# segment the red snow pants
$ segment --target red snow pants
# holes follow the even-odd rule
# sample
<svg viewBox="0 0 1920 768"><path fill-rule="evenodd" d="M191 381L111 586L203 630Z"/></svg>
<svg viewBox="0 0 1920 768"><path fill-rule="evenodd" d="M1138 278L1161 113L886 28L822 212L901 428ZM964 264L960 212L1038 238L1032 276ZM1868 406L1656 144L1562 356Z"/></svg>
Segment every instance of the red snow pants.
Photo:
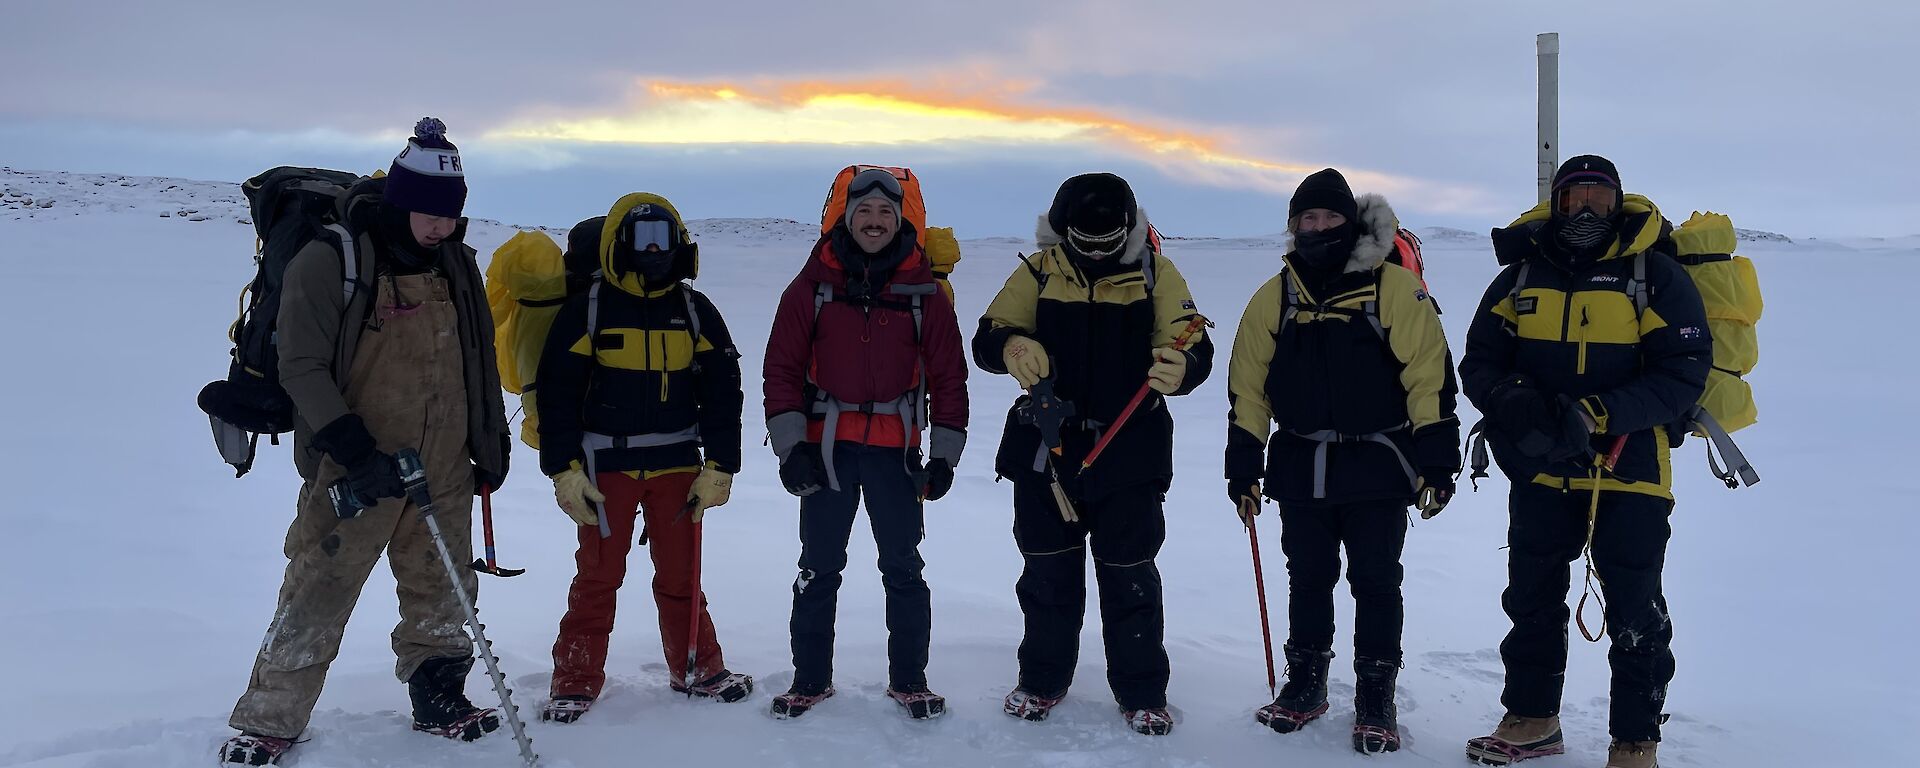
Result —
<svg viewBox="0 0 1920 768"><path fill-rule="evenodd" d="M606 680L605 664L615 616L616 594L625 577L629 552L636 539L636 518L643 513L650 539L649 551L654 565L653 590L664 655L672 679L679 680L684 673L692 598L701 601L696 681L706 679L726 668L703 595L694 595L691 570L694 526L682 513L696 472L673 472L639 480L616 471L597 474L596 485L607 499L601 506L612 533L603 539L597 526L578 527L577 572L568 594L568 605L553 649L554 669L550 695L598 697Z"/></svg>

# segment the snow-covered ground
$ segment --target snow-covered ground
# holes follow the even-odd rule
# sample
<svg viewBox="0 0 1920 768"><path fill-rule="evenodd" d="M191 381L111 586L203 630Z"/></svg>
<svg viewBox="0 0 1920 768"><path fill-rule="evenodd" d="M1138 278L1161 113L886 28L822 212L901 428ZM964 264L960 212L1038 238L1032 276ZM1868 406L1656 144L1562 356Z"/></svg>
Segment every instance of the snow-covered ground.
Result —
<svg viewBox="0 0 1920 768"><path fill-rule="evenodd" d="M236 185L130 177L0 171L0 359L6 445L0 465L0 766L208 766L272 608L297 483L284 447L264 446L257 471L237 482L216 456L194 393L224 369L235 295L250 274L253 234ZM1097 620L1088 621L1078 687L1049 723L1029 724L1002 716L998 702L1013 681L1021 618L1012 591L1020 566L1010 535L1009 486L994 484L989 461L1013 382L974 372L973 444L951 497L930 507L924 551L936 609L930 681L952 701L948 718L909 723L886 701L882 599L871 540L858 533L840 609L839 696L800 721L773 722L766 699L789 683L786 620L796 546L796 502L779 488L769 453L752 448L731 504L709 516L705 584L731 665L760 679L755 696L738 706L691 702L668 691L641 553L624 599L604 701L580 724L530 726L544 765L1012 765L1121 766L1362 765L1346 744L1352 681L1343 630L1330 717L1286 738L1253 723L1251 711L1268 700L1245 535L1221 495L1224 375L1177 402L1179 474L1168 500L1169 535L1163 556L1177 732L1160 740L1127 733L1104 687ZM1738 437L1767 480L1756 488L1729 493L1708 476L1696 441L1676 456L1680 498L1666 573L1679 657L1662 760L1670 766L1907 766L1897 743L1920 719L1910 638L1917 627L1907 555L1915 539L1914 426L1908 272L1920 257L1920 240L1761 240L1747 242L1768 291L1764 362L1755 374L1763 422ZM1497 477L1410 533L1407 551L1407 660L1399 695L1405 750L1370 764L1465 765L1460 746L1498 718L1506 483ZM391 677L392 577L377 568L294 766L509 766L517 761L510 737L457 745L407 731L405 689ZM482 613L524 710L541 700L571 564L572 530L525 450L495 504L501 559L528 575L482 582ZM715 298L755 368L776 296L806 254L808 225L772 220L695 221L706 265L699 286ZM1169 241L1169 249L1226 342L1250 292L1278 267L1274 239ZM1607 739L1605 649L1574 637L1565 716L1571 755L1534 762L1541 768L1601 764ZM1456 346L1494 266L1482 234L1428 229L1429 274ZM963 327L970 328L1027 243L997 237L969 242L955 279ZM1276 636L1285 636L1285 576L1272 516L1263 529ZM468 238L485 256L513 230L477 221ZM492 696L477 674L468 688L482 705ZM756 408L748 408L749 446L762 429ZM1669 201L1679 213L1715 201Z"/></svg>

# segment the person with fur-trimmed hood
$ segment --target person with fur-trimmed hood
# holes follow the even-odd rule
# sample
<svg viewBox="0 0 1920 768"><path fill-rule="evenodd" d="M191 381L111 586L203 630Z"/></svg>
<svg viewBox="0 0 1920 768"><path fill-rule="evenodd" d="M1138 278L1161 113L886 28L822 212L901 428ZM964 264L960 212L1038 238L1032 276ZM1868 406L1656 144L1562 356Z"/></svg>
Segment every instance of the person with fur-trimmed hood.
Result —
<svg viewBox="0 0 1920 768"><path fill-rule="evenodd" d="M790 690L773 698L771 713L781 719L799 717L835 693L832 683L837 597L855 516L864 501L879 557L888 632L889 695L915 720L944 715L945 699L931 691L926 677L932 608L919 546L924 534L925 504L947 494L965 445L968 414L964 345L950 298L941 290L911 223L901 214L905 191L891 170L870 167L849 180L844 217L817 241L803 268L781 295L770 332L763 370L767 428L784 487L800 499L798 573L794 582L790 633L794 675Z"/></svg>
<svg viewBox="0 0 1920 768"><path fill-rule="evenodd" d="M634 192L619 199L604 216L586 220L569 233L569 241L598 254L598 280L569 299L554 319L538 368L540 464L554 483L556 501L577 526L576 571L553 650L555 668L542 720L574 723L604 690L609 639L615 620L616 593L623 583L637 527L644 529L654 570L653 595L672 691L732 703L752 693L753 678L727 670L705 600L694 579L698 528L706 510L727 504L734 475L740 470L743 396L739 356L720 312L707 296L686 283L699 275L699 249L673 203L658 195Z"/></svg>
<svg viewBox="0 0 1920 768"><path fill-rule="evenodd" d="M1278 502L1290 586L1286 686L1255 718L1280 733L1293 732L1328 711L1327 685L1334 633L1333 598L1344 546L1355 607L1355 749L1362 752L1395 751L1399 746L1394 701L1394 682L1402 661L1402 555L1411 504L1430 517L1447 504L1459 471L1456 393L1451 358L1435 305L1414 273L1388 261L1399 225L1385 198L1375 194L1355 197L1341 173L1329 168L1306 177L1288 205L1289 246L1281 272L1255 292L1240 320L1229 365L1228 496L1248 526L1265 498Z"/></svg>
<svg viewBox="0 0 1920 768"><path fill-rule="evenodd" d="M482 277L472 248L464 242L466 186L458 149L447 139L442 121L425 117L384 177L360 180L339 199L336 209L341 235L313 237L286 265L276 323L279 381L295 405L294 459L303 482L297 512L283 542L287 565L272 620L229 724L242 732L220 745L222 763L274 765L305 731L365 582L384 554L397 581L400 620L391 634L396 676L408 687L414 729L451 739L476 740L500 726L496 710L474 706L464 691L474 660L464 611L454 595L454 577L471 596L478 587L473 571L447 572L419 507L407 495L395 454L410 448L420 455L444 545L458 563L471 556L470 517L473 495L499 486L507 474L510 440ZM355 499L372 502L349 519L338 516L328 490L338 482ZM352 290L342 290L347 274L356 274Z"/></svg>
<svg viewBox="0 0 1920 768"><path fill-rule="evenodd" d="M1193 392L1209 375L1215 348L1203 329L1194 333L1187 348L1175 349L1175 341L1197 317L1195 303L1184 277L1160 251L1158 239L1126 180L1112 174L1094 173L1068 178L1039 222L1036 239L1042 250L1017 267L982 317L972 343L976 365L993 374L1011 374L1028 393L1010 409L996 460L996 473L1014 481L1014 536L1026 564L1015 590L1025 616L1018 685L1004 700L1007 715L1041 721L1072 684L1086 599L1085 558L1090 539L1099 592L1109 685L1130 727L1149 736L1169 733L1174 723L1167 709L1168 660L1165 648L1161 579L1154 560L1165 536L1164 495L1172 482L1172 420L1164 398ZM1081 463L1145 382L1153 392L1113 437L1098 463L1081 472ZM1058 447L1050 451L1036 412L1035 397L1070 407L1070 415L1058 424Z"/></svg>

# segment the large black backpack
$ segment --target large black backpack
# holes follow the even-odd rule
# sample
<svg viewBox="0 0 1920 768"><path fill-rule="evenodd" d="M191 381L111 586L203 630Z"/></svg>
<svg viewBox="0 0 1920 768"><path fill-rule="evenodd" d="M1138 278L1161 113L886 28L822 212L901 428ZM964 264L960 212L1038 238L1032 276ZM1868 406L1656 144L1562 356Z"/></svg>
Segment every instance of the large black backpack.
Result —
<svg viewBox="0 0 1920 768"><path fill-rule="evenodd" d="M199 392L198 405L209 415L215 441L223 459L241 476L250 471L259 435L268 435L277 445L279 435L294 429L294 404L279 383L276 325L285 270L294 256L316 237L335 243L343 256L344 293L350 301L358 285L352 238L337 220L336 203L362 178L350 173L319 169L282 166L261 173L243 184L258 239L255 257L256 272L241 297L242 310L229 330L232 360L226 378L209 383Z"/></svg>

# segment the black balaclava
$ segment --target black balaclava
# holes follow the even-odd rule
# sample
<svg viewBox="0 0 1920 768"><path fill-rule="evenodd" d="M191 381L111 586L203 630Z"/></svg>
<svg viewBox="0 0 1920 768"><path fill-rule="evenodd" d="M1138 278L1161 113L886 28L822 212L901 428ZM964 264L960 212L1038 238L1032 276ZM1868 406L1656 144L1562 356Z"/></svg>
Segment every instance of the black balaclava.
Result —
<svg viewBox="0 0 1920 768"><path fill-rule="evenodd" d="M1602 255L1613 243L1623 216L1623 194L1618 172L1611 161L1595 155L1583 155L1568 159L1557 171L1552 182L1549 207L1550 213L1546 227L1549 243L1576 263L1587 262ZM1615 201L1614 209L1604 216L1588 209L1568 213L1561 210L1559 199L1563 191L1574 186L1599 186L1613 190Z"/></svg>
<svg viewBox="0 0 1920 768"><path fill-rule="evenodd" d="M1328 168L1305 177L1289 202L1289 227L1293 230L1293 250L1290 261L1309 285L1322 286L1342 273L1361 234L1357 202L1344 176L1334 169ZM1343 216L1345 220L1340 226L1314 232L1297 232L1298 217L1308 209L1328 209Z"/></svg>

